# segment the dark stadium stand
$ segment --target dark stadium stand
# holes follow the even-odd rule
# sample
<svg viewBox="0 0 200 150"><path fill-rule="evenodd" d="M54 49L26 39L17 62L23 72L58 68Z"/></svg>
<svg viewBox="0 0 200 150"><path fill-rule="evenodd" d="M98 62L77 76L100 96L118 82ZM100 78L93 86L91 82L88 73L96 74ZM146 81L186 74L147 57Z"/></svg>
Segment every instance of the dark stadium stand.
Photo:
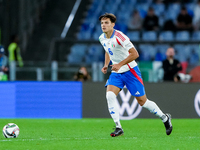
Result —
<svg viewBox="0 0 200 150"><path fill-rule="evenodd" d="M106 12L114 13L117 18L115 29L119 29L129 36L130 40L134 43L138 50L141 55L139 61L150 61L157 60L162 61L165 57L165 51L170 45L174 46L177 53L175 57L182 62L186 62L194 64L199 62L199 58L197 57L192 61L191 57L199 55L200 47L199 48L200 35L200 31L192 31L192 32L184 30L182 31L174 30L165 30L164 27L165 22L171 20L174 25L176 24L176 20L182 6L186 7L189 15L193 17L194 13L193 11L197 0L177 1L172 2L166 4L161 1L147 0L128 0L124 1L120 0L116 0L113 7L113 0L103 0L99 1L97 0L93 0L93 3L90 5L87 16L86 16L79 32L77 35L77 39L80 41L96 40L97 41L100 34L102 33L99 22L98 17L102 14ZM130 31L127 26L132 14L133 10L139 10L140 16L144 19L150 6L155 9L155 13L159 18L159 31L146 31L142 29L140 30ZM68 63L74 63L72 57L73 56L72 49L78 45L77 53L84 51L84 55L81 57L82 63L93 63L91 58L89 62L87 56L92 55L87 47L86 50L79 47L79 44L75 44L75 45L71 47L71 52L68 56ZM99 54L98 59L93 59L93 61L101 61L102 53L103 49L99 47ZM94 46L90 44L86 44L88 48ZM158 58L157 53L160 53L162 57Z"/></svg>
<svg viewBox="0 0 200 150"><path fill-rule="evenodd" d="M40 23L35 30L35 32L31 38L30 39L27 48L28 50L24 55L25 60L30 61L30 60L47 61L48 57L48 55L51 43L53 38L60 38L60 36L67 20L70 14L75 3L75 1L57 0L50 0L47 6L46 10L43 15ZM78 28L81 22L81 20L84 16L84 13L87 9L87 5L91 3L90 2L89 0L85 0L81 2L81 3L74 20L66 37L75 38L75 33L78 32Z"/></svg>

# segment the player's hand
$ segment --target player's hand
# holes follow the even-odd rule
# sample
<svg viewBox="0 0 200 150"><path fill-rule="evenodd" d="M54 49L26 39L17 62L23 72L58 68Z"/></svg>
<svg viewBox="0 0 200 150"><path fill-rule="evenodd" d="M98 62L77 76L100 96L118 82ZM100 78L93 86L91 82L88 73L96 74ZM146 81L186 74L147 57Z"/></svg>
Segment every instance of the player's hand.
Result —
<svg viewBox="0 0 200 150"><path fill-rule="evenodd" d="M118 64L109 65L112 67L111 70L118 72L118 70L122 67Z"/></svg>
<svg viewBox="0 0 200 150"><path fill-rule="evenodd" d="M101 70L105 75L107 72L108 66L104 66Z"/></svg>

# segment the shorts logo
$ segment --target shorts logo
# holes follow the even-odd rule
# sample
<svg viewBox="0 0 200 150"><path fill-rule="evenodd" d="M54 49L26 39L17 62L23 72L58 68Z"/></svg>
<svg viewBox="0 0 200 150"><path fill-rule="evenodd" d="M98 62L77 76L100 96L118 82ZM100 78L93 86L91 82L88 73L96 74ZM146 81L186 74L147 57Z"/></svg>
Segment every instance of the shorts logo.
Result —
<svg viewBox="0 0 200 150"><path fill-rule="evenodd" d="M135 99L125 87L124 89L122 89L117 97L117 100L119 109L120 119L124 120L128 120L136 118L140 113L142 109L142 108L138 103L136 99L136 97ZM124 92L127 91L126 93Z"/></svg>
<svg viewBox="0 0 200 150"><path fill-rule="evenodd" d="M140 95L140 93L138 91L134 94L136 95Z"/></svg>
<svg viewBox="0 0 200 150"><path fill-rule="evenodd" d="M200 90L199 90L196 95L194 101L194 106L196 111L199 116L200 116Z"/></svg>

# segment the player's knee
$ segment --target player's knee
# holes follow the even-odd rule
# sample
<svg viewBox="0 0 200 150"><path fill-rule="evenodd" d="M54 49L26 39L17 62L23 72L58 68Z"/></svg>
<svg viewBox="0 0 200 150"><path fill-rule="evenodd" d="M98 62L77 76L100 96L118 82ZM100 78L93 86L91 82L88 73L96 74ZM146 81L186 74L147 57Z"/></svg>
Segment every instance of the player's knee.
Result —
<svg viewBox="0 0 200 150"><path fill-rule="evenodd" d="M146 103L147 99L143 100L140 101L140 106L142 106Z"/></svg>
<svg viewBox="0 0 200 150"><path fill-rule="evenodd" d="M138 100L139 105L142 106L146 103L142 100Z"/></svg>
<svg viewBox="0 0 200 150"><path fill-rule="evenodd" d="M108 91L106 94L106 98L109 102L109 100L114 100L116 97L115 93L111 91Z"/></svg>
<svg viewBox="0 0 200 150"><path fill-rule="evenodd" d="M136 97L137 100L140 106L143 106L145 103L147 99L148 98L141 96L143 97Z"/></svg>

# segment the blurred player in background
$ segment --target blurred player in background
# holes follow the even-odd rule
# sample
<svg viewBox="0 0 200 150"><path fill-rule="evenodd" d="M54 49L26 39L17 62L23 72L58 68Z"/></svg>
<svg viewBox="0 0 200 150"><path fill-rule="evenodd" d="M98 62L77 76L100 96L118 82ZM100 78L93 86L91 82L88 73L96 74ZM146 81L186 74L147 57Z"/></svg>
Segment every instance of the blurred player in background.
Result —
<svg viewBox="0 0 200 150"><path fill-rule="evenodd" d="M110 134L113 137L119 136L124 134L122 127L120 123L119 114L119 109L117 106L116 97L120 91L125 85L132 95L135 96L139 104L143 107L147 109L152 113L159 117L163 122L165 126L167 135L170 135L172 131L171 116L170 114L164 114L157 105L146 97L145 90L143 82L140 71L135 61L139 56L139 55L133 44L130 42L129 38L120 31L114 29L115 24L116 20L116 16L110 13L107 13L99 17L100 23L101 21L101 26L103 33L100 35L99 40L106 52L105 55L105 61L104 66L101 71L106 75L108 67L111 59L113 65L109 65L112 67L112 72L106 84L107 90L106 95L108 106L109 111L116 125L115 131Z"/></svg>

